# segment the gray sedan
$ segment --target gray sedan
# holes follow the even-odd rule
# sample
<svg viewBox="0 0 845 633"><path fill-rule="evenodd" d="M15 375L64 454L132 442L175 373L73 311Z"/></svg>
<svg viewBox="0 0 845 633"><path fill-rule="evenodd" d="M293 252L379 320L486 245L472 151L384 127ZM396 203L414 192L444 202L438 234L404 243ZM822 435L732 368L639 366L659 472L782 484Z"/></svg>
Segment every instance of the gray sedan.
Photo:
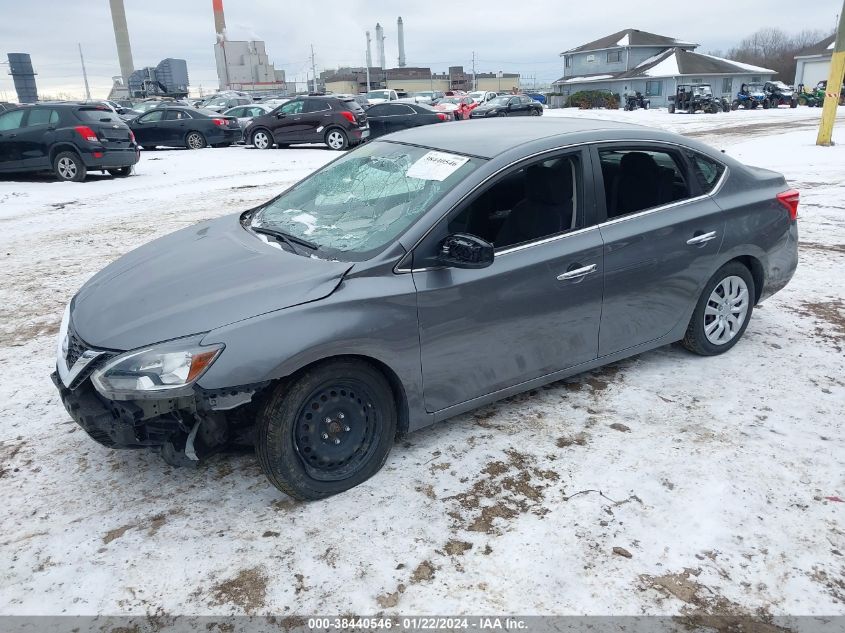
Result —
<svg viewBox="0 0 845 633"><path fill-rule="evenodd" d="M113 448L155 447L172 464L190 463L232 442L254 443L261 467L274 486L296 498L317 499L341 492L373 476L385 462L395 437L520 392L676 341L702 356L724 353L740 341L757 304L787 285L797 265L797 194L778 173L750 167L695 141L652 129L603 121L523 119L433 125L387 136L349 152L265 204L244 213L203 222L147 244L112 263L88 281L69 304L61 323L54 380L69 415L97 441Z"/></svg>
<svg viewBox="0 0 845 633"><path fill-rule="evenodd" d="M257 116L261 116L270 112L276 107L272 105L262 104L252 104L250 105L242 105L231 108L225 111L222 115L237 118L238 123L242 133L249 123Z"/></svg>

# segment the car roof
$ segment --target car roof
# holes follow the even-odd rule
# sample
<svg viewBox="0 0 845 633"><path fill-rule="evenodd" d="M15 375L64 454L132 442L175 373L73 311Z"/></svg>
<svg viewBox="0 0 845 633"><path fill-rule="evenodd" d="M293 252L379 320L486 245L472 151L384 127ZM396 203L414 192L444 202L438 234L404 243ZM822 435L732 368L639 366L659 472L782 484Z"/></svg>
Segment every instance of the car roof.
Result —
<svg viewBox="0 0 845 633"><path fill-rule="evenodd" d="M597 130L642 131L653 132L655 137L666 136L663 132L639 125L603 120L561 117L545 119L526 117L474 121L470 123L460 122L414 128L391 134L387 141L421 146L452 153L491 158L519 146L553 137L572 136Z"/></svg>

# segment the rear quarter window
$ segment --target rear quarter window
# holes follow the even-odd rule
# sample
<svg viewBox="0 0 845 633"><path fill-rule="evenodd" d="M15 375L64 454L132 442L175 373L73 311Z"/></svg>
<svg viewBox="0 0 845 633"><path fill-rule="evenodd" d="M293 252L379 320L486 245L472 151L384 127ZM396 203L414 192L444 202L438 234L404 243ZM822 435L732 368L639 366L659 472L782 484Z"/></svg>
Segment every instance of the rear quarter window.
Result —
<svg viewBox="0 0 845 633"><path fill-rule="evenodd" d="M689 157L691 161L693 169L693 174L702 190L706 194L712 192L726 169L722 163L701 154L695 153L691 153Z"/></svg>

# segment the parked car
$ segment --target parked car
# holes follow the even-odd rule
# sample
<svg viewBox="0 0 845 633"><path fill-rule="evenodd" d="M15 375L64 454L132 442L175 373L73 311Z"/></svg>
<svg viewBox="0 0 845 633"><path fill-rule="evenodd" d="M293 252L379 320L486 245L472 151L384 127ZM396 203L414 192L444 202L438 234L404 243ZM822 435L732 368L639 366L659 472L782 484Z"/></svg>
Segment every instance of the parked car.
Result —
<svg viewBox="0 0 845 633"><path fill-rule="evenodd" d="M380 104L371 107L367 112L367 116L371 132L370 139L405 129L454 120L452 113L440 112L429 106L422 104L393 102Z"/></svg>
<svg viewBox="0 0 845 633"><path fill-rule="evenodd" d="M387 89L382 89L380 90L370 90L365 95L370 105L375 105L379 103L383 103L389 101L394 101L400 98L395 90Z"/></svg>
<svg viewBox="0 0 845 633"><path fill-rule="evenodd" d="M25 172L52 171L58 180L82 182L89 171L100 171L118 177L129 176L139 159L138 145L130 128L114 113L103 106L68 103L52 103L16 108L0 113L0 172Z"/></svg>
<svg viewBox="0 0 845 633"><path fill-rule="evenodd" d="M156 107L128 122L129 126L134 132L138 143L145 149L151 149L158 146L175 147L185 147L189 149L201 149L207 147L222 147L230 145L242 137L241 129L236 118L225 116L213 111L167 104Z"/></svg>
<svg viewBox="0 0 845 633"><path fill-rule="evenodd" d="M628 111L632 111L640 108L645 109L649 109L650 105L650 100L645 97L638 91L633 94L626 95L624 110Z"/></svg>
<svg viewBox="0 0 845 633"><path fill-rule="evenodd" d="M472 98L476 103L481 104L485 103L493 99L497 96L497 93L489 91L474 91L470 92L468 96Z"/></svg>
<svg viewBox="0 0 845 633"><path fill-rule="evenodd" d="M274 144L280 148L297 143L324 143L334 150L343 150L360 143L369 137L368 116L353 98L341 99L331 96L300 96L281 106L272 112L255 118L244 130L244 137L247 143L259 149L270 149Z"/></svg>
<svg viewBox="0 0 845 633"><path fill-rule="evenodd" d="M731 106L731 110L736 110L741 107L744 109L756 109L758 106L768 110L770 104L762 83L751 83L747 84L743 83Z"/></svg>
<svg viewBox="0 0 845 633"><path fill-rule="evenodd" d="M413 96L417 103L422 103L427 105L431 105L439 99L445 96L445 95L442 91L423 91L415 92Z"/></svg>
<svg viewBox="0 0 845 633"><path fill-rule="evenodd" d="M504 117L511 116L521 116L525 115L538 116L543 115L543 106L526 95L501 95L483 104L478 105L470 114L470 118Z"/></svg>
<svg viewBox="0 0 845 633"><path fill-rule="evenodd" d="M796 108L798 104L798 96L792 86L787 85L781 81L769 81L764 84L763 89L767 96L770 107L777 107L781 105L787 105L792 108Z"/></svg>
<svg viewBox="0 0 845 633"><path fill-rule="evenodd" d="M374 475L384 464L396 436L593 368L678 341L703 356L725 353L741 340L756 305L784 287L797 269L797 194L779 173L751 167L685 136L609 121L554 119L425 126L366 144L328 164L272 200L248 211L206 221L148 243L114 262L87 281L66 308L60 326L54 382L70 416L94 439L109 448L156 448L172 464L195 462L234 439L254 442L260 466L272 484L297 499L319 499L349 489ZM700 369L718 376L717 365Z"/></svg>
<svg viewBox="0 0 845 633"><path fill-rule="evenodd" d="M528 96L534 100L544 105L545 105L547 100L546 95L539 93L527 93L527 97Z"/></svg>
<svg viewBox="0 0 845 633"><path fill-rule="evenodd" d="M223 115L227 117L235 117L237 120L242 133L242 140L245 139L243 132L251 121L257 116L262 116L274 110L275 106L264 103L257 103L250 105L237 106L224 112Z"/></svg>
<svg viewBox="0 0 845 633"><path fill-rule="evenodd" d="M13 103L9 102L0 101L0 112L2 112L18 107L18 105Z"/></svg>
<svg viewBox="0 0 845 633"><path fill-rule="evenodd" d="M726 110L722 101L713 95L711 86L707 84L677 84L675 95L668 95L668 110L669 114L681 111L691 114L701 111L708 113L718 113Z"/></svg>
<svg viewBox="0 0 845 633"><path fill-rule="evenodd" d="M241 95L223 95L212 98L203 105L204 108L217 112L221 112L230 109L239 105L246 105L254 103L252 97Z"/></svg>
<svg viewBox="0 0 845 633"><path fill-rule="evenodd" d="M438 100L434 107L434 109L440 112L447 113L456 120L464 120L469 118L471 113L479 104L468 96L447 96Z"/></svg>

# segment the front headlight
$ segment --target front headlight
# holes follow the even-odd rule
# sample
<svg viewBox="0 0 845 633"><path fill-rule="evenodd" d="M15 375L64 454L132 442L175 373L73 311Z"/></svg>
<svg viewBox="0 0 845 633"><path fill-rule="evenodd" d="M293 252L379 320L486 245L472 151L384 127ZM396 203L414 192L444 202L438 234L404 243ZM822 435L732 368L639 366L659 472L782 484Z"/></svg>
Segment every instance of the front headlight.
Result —
<svg viewBox="0 0 845 633"><path fill-rule="evenodd" d="M190 393L191 387L216 359L224 348L223 344L200 346L202 335L175 340L139 350L127 352L114 358L92 374L92 382L97 391L106 398L119 400L124 399L165 396L173 397Z"/></svg>

